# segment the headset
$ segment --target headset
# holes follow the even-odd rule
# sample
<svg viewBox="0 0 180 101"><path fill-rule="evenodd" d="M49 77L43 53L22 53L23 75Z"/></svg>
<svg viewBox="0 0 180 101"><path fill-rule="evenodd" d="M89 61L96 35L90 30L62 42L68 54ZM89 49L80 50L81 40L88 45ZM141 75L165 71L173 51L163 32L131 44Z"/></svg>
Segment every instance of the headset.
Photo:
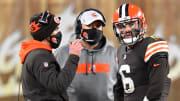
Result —
<svg viewBox="0 0 180 101"><path fill-rule="evenodd" d="M90 11L94 11L100 14L103 18L104 27L106 24L106 19L104 15L98 10L96 9L90 8L88 9L87 9L81 12L77 17L75 21L75 33L76 35L81 33L82 25L80 19L81 15L85 12Z"/></svg>

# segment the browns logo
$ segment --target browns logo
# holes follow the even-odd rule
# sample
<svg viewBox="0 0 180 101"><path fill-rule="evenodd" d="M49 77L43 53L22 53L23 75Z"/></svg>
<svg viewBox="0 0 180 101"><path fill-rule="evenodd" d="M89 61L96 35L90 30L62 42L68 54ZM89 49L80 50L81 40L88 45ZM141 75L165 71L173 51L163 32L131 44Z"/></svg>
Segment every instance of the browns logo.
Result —
<svg viewBox="0 0 180 101"><path fill-rule="evenodd" d="M91 15L96 18L97 17L99 16L97 15L94 11Z"/></svg>
<svg viewBox="0 0 180 101"><path fill-rule="evenodd" d="M30 26L30 31L33 32L37 32L40 28L35 22L35 21L31 23Z"/></svg>
<svg viewBox="0 0 180 101"><path fill-rule="evenodd" d="M58 24L60 24L60 19L62 18L58 17L55 16L54 18L54 22Z"/></svg>
<svg viewBox="0 0 180 101"><path fill-rule="evenodd" d="M88 39L88 35L87 32L83 32L83 37L84 37Z"/></svg>

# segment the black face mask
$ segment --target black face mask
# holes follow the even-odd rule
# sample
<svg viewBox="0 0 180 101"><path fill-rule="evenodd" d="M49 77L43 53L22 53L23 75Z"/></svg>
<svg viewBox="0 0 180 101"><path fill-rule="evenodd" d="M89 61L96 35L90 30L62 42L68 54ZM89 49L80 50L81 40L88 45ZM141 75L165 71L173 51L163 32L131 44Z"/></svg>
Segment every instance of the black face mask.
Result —
<svg viewBox="0 0 180 101"><path fill-rule="evenodd" d="M62 36L61 32L59 32L55 35L50 36L50 40L48 40L50 43L50 45L53 49L58 48L59 44L60 46Z"/></svg>
<svg viewBox="0 0 180 101"><path fill-rule="evenodd" d="M83 29L82 34L81 32L81 37L83 37L83 40L87 42L88 44L93 45L94 45L100 41L102 37L103 32L100 30L98 30L94 28L92 29Z"/></svg>

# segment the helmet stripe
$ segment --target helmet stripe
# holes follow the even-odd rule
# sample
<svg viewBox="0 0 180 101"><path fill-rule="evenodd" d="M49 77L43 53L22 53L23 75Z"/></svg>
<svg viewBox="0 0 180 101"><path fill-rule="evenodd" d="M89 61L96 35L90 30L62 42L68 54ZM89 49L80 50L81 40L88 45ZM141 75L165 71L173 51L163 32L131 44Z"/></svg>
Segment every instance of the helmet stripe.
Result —
<svg viewBox="0 0 180 101"><path fill-rule="evenodd" d="M120 18L125 18L123 17L129 16L128 10L129 4L124 4L122 5L121 5L119 10Z"/></svg>
<svg viewBox="0 0 180 101"><path fill-rule="evenodd" d="M129 16L128 10L129 6L129 4L127 4L125 8L125 16Z"/></svg>
<svg viewBox="0 0 180 101"><path fill-rule="evenodd" d="M119 9L119 16L121 19L122 11L122 4Z"/></svg>
<svg viewBox="0 0 180 101"><path fill-rule="evenodd" d="M124 18L125 16L125 12L126 4L123 4L122 7L122 14L121 18Z"/></svg>

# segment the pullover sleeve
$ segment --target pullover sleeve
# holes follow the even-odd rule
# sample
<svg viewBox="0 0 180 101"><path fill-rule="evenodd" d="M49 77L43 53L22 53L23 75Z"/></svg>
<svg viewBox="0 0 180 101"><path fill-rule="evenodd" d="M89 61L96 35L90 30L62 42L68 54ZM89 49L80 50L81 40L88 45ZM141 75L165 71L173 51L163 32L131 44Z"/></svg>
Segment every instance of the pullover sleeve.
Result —
<svg viewBox="0 0 180 101"><path fill-rule="evenodd" d="M148 61L149 77L149 88L147 93L147 97L149 100L150 101L167 101L165 100L168 95L170 86L170 80L167 76L169 72L168 55L167 53L159 53L157 54L151 58L149 62Z"/></svg>
<svg viewBox="0 0 180 101"><path fill-rule="evenodd" d="M34 74L35 72L35 77L37 78L40 83L41 84L46 88L53 92L62 92L66 91L66 90L71 83L75 75L77 68L79 60L79 57L75 55L71 55L69 56L63 69L61 70L59 70L60 68L53 55L52 54L49 54L45 55L41 55L37 57L34 65L35 67L35 69L33 69Z"/></svg>

